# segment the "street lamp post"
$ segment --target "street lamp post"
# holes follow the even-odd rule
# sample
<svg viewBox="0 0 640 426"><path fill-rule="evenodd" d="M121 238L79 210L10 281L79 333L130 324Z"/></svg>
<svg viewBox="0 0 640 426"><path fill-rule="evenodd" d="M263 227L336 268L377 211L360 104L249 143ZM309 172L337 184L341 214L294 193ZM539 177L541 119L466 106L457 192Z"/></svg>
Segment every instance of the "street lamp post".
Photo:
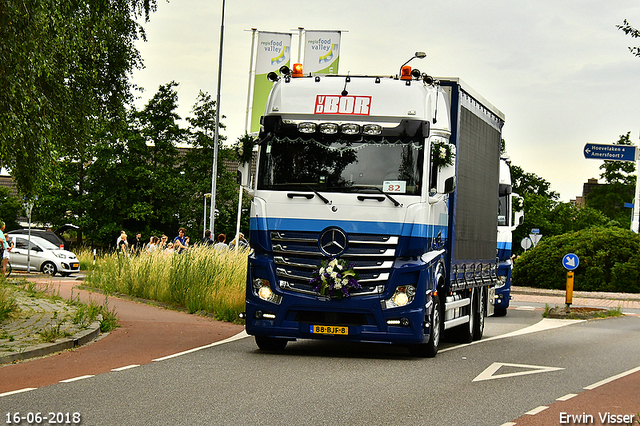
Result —
<svg viewBox="0 0 640 426"><path fill-rule="evenodd" d="M216 117L214 139L214 146L212 172L211 202L210 213L210 226L212 233L214 230L214 217L216 192L217 178L217 168L218 156L219 134L220 110L221 86L223 55L224 26L225 10L225 0L222 0L222 7L219 54L219 63L217 89L216 108Z"/></svg>
<svg viewBox="0 0 640 426"><path fill-rule="evenodd" d="M27 260L27 273L30 273L30 263L31 241L31 219L32 211L34 204L34 200L27 200L24 205L28 220L28 237Z"/></svg>

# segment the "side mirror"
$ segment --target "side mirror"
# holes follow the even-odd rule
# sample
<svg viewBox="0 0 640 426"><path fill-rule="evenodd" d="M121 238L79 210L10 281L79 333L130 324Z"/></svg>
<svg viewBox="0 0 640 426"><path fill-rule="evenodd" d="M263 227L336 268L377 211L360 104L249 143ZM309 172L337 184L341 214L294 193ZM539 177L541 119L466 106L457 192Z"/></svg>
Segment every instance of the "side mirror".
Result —
<svg viewBox="0 0 640 426"><path fill-rule="evenodd" d="M456 181L455 176L451 176L445 180L444 187L444 193L448 194L453 192L455 190L456 186Z"/></svg>

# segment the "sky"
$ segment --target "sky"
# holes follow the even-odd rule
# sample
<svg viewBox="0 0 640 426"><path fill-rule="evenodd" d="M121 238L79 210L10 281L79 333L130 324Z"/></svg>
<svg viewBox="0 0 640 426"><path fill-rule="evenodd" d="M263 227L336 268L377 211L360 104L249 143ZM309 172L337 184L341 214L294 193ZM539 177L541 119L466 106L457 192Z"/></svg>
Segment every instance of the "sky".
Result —
<svg viewBox="0 0 640 426"><path fill-rule="evenodd" d="M540 0L533 2L498 0L432 0L395 2L382 0L325 0L321 2L236 0L226 2L225 12L221 99L221 112L226 129L221 132L232 143L245 133L252 27L264 31L293 32L293 59L297 56L298 30L343 30L339 73L392 75L417 51L427 52L426 59L414 59L411 65L436 77L459 77L501 111L506 116L503 134L512 163L547 180L565 203L581 194L584 181L599 177L601 160L584 159L583 150L587 143L612 144L629 131L633 144L640 144L640 58L629 53L628 46L640 46L640 39L633 39L615 27L626 19L636 28L640 28L640 3L636 0ZM215 99L217 94L222 0L158 0L158 9L144 25L148 41L136 43L146 67L133 73L132 82L145 89L136 102L136 108L142 108L164 83L178 81L179 116L188 117L200 91L208 93Z"/></svg>

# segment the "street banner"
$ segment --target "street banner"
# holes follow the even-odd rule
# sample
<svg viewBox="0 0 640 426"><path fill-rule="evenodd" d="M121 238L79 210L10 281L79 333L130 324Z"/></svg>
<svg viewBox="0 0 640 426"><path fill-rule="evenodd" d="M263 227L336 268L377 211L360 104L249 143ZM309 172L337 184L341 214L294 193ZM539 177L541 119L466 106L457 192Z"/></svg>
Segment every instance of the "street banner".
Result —
<svg viewBox="0 0 640 426"><path fill-rule="evenodd" d="M305 30L304 60L303 69L305 73L311 72L317 74L338 74L339 57L341 38L341 31L325 31Z"/></svg>
<svg viewBox="0 0 640 426"><path fill-rule="evenodd" d="M291 49L291 41L292 37L291 33L258 32L258 36L253 93L253 97L250 129L250 133L259 132L260 128L260 117L264 114L268 96L273 84L267 78L267 74L273 71L277 72L279 68L286 65L290 67Z"/></svg>

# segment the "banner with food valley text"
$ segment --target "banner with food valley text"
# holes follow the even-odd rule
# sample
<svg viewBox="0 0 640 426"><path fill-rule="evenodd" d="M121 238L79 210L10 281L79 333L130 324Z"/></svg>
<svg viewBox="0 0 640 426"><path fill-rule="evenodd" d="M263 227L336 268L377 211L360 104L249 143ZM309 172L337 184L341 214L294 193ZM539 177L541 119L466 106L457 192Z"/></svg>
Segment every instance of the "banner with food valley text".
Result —
<svg viewBox="0 0 640 426"><path fill-rule="evenodd" d="M288 33L258 32L258 35L253 96L250 133L259 132L260 128L260 117L264 115L267 99L274 82L267 80L267 74L273 71L277 72L279 68L286 65L290 67L291 49L291 43L292 35Z"/></svg>
<svg viewBox="0 0 640 426"><path fill-rule="evenodd" d="M341 38L341 31L325 31L305 30L305 37L304 60L303 68L305 73L309 72L319 74L338 74L339 57Z"/></svg>

